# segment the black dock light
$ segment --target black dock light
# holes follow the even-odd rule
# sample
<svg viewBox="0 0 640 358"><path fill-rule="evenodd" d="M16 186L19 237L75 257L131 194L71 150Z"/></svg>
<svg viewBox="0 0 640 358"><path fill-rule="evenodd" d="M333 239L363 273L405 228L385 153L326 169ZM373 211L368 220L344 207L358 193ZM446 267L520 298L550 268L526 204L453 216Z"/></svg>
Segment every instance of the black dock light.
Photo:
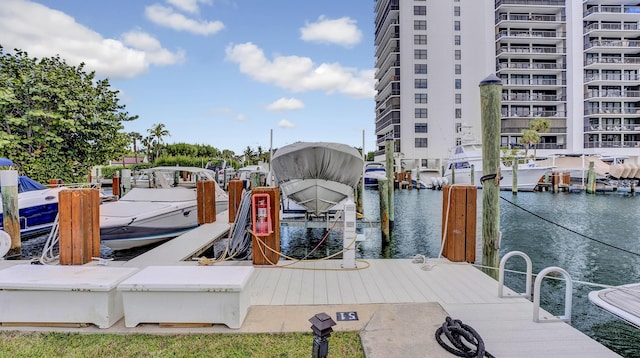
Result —
<svg viewBox="0 0 640 358"><path fill-rule="evenodd" d="M336 323L330 316L325 313L319 313L308 320L312 323L311 329L313 330L314 336L312 358L326 358L328 354L328 338L333 331L332 326L336 325Z"/></svg>

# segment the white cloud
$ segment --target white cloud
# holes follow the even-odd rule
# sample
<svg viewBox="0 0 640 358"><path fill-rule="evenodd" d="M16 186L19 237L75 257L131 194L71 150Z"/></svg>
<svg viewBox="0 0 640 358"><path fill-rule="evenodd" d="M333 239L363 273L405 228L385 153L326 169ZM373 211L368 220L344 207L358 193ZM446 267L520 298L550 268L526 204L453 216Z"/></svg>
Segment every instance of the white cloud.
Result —
<svg viewBox="0 0 640 358"><path fill-rule="evenodd" d="M167 4L168 3L183 11L190 13L196 14L199 12L199 8L198 3L201 3L211 5L213 1L209 0L167 0Z"/></svg>
<svg viewBox="0 0 640 358"><path fill-rule="evenodd" d="M357 26L356 21L348 17L344 17L337 19L328 19L321 15L315 23L307 23L304 27L300 29L301 33L301 40L321 43L336 44L349 48L358 44L362 38L362 32Z"/></svg>
<svg viewBox="0 0 640 358"><path fill-rule="evenodd" d="M278 127L283 128L294 128L295 126L295 124L285 119L283 119L278 122Z"/></svg>
<svg viewBox="0 0 640 358"><path fill-rule="evenodd" d="M99 75L114 78L131 78L146 73L150 64L161 65L170 65L181 61L185 58L182 52L173 53L165 49L154 39L150 36L144 41L146 48L137 47L128 47L124 40L104 38L98 33L76 22L75 19L60 11L51 9L43 5L24 0L1 0L0 5L0 43L7 49L17 48L28 52L31 57L50 57L58 54L71 65L78 65L84 61L88 70L95 70ZM138 38L142 39L145 35L138 31ZM148 50L153 47L153 52Z"/></svg>
<svg viewBox="0 0 640 358"><path fill-rule="evenodd" d="M148 34L138 30L134 30L126 33L122 36L123 43L134 48L144 51L148 58L148 62L158 65L166 65L184 62L185 56L184 51L178 51L177 53L173 53L163 48L157 39Z"/></svg>
<svg viewBox="0 0 640 358"><path fill-rule="evenodd" d="M243 114L238 114L234 116L234 119L238 121L243 121L247 119L247 116Z"/></svg>
<svg viewBox="0 0 640 358"><path fill-rule="evenodd" d="M268 105L267 108L269 110L282 112L283 111L295 110L304 108L304 103L298 99L292 98L281 98L276 101Z"/></svg>
<svg viewBox="0 0 640 358"><path fill-rule="evenodd" d="M238 64L241 72L260 82L269 83L296 92L302 92L318 90L328 93L338 93L357 98L373 98L375 94L375 81L373 69L359 70L352 68L344 67L337 63L330 64L324 63L316 66L310 58L295 56L275 56L273 61L269 61L262 50L251 42L242 44L228 46L226 50L226 59Z"/></svg>
<svg viewBox="0 0 640 358"><path fill-rule="evenodd" d="M219 21L199 21L188 18L182 14L175 12L174 9L157 4L153 4L145 8L145 16L151 21L161 26L167 27L179 31L184 31L201 35L209 35L214 34L224 29L224 24Z"/></svg>

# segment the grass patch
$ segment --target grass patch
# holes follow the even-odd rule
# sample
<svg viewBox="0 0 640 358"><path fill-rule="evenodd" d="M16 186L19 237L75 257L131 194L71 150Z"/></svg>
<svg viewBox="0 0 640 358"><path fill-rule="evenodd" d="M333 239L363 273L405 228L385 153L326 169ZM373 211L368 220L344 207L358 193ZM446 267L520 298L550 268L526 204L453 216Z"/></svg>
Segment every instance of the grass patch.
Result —
<svg viewBox="0 0 640 358"><path fill-rule="evenodd" d="M257 357L271 358L310 357L312 353L313 333L263 334L215 334L159 335L131 334L126 335L65 333L54 332L42 333L25 333L14 331L0 332L0 357L119 357L219 357L232 358ZM362 358L364 354L357 331L333 332L329 340L329 357Z"/></svg>

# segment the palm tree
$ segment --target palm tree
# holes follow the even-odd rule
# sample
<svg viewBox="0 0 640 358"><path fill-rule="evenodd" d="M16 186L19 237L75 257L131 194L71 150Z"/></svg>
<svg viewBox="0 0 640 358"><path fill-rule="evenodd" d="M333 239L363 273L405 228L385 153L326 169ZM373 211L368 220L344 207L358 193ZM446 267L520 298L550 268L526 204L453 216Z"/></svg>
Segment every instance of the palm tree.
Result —
<svg viewBox="0 0 640 358"><path fill-rule="evenodd" d="M148 157L149 162L153 162L153 158L151 158L152 153L151 150L153 139L151 136L146 136L141 139L141 143L146 149L147 154L149 158Z"/></svg>
<svg viewBox="0 0 640 358"><path fill-rule="evenodd" d="M550 127L550 120L546 118L538 118L532 121L531 121L529 125L529 129L535 131L538 135L538 140L533 144L538 144L541 140L540 133L545 133L549 131ZM536 152L537 146L538 145L534 146L534 157L536 156Z"/></svg>
<svg viewBox="0 0 640 358"><path fill-rule="evenodd" d="M245 158L245 162L243 165L245 166L250 165L252 164L252 160L254 156L254 153L252 149L248 146L247 147L243 153Z"/></svg>
<svg viewBox="0 0 640 358"><path fill-rule="evenodd" d="M525 147L525 158L527 157L528 151L529 148L531 144L535 144L540 142L540 136L538 132L532 129L525 129L527 130L522 130L522 133L521 142Z"/></svg>
<svg viewBox="0 0 640 358"><path fill-rule="evenodd" d="M137 132L131 132L127 134L132 140L133 145L133 149L135 158L135 162L136 164L138 163L137 152L137 143L138 141L142 141L143 138L141 134Z"/></svg>
<svg viewBox="0 0 640 358"><path fill-rule="evenodd" d="M170 132L166 129L164 124L160 123L161 124L154 124L151 128L147 130L152 138L153 144L155 151L155 158L158 158L160 154L160 148L164 141L163 137L170 136Z"/></svg>

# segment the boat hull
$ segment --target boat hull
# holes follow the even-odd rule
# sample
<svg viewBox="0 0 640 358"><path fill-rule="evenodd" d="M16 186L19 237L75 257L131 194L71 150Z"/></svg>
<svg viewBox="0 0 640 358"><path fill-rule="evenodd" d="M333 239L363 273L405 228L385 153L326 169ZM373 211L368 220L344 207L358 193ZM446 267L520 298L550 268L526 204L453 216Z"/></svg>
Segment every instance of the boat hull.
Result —
<svg viewBox="0 0 640 358"><path fill-rule="evenodd" d="M517 171L517 189L520 191L534 191L537 186L546 173L550 172L554 168L550 167L527 167L525 168L521 166ZM478 188L482 188L481 178L483 175L482 170L475 170L473 183L471 183L471 171L468 167L461 169L456 169L454 173L454 181L450 172L448 172L445 176L449 183L462 184L472 184ZM509 167L501 168L500 173L502 178L500 181L500 190L512 190L513 184L513 170Z"/></svg>

